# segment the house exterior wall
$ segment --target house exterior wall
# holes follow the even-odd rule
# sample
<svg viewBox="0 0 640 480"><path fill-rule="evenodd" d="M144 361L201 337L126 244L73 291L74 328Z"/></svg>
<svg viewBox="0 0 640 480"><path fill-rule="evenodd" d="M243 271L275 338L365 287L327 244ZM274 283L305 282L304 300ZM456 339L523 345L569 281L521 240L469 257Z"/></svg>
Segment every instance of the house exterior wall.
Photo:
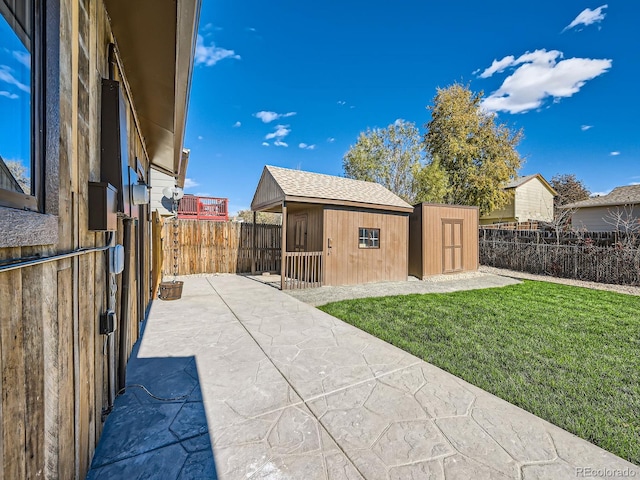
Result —
<svg viewBox="0 0 640 480"><path fill-rule="evenodd" d="M496 210L484 215L480 219L480 224L484 225L489 224L501 222L511 222L516 221L515 197L515 193L513 193L507 204L503 208Z"/></svg>
<svg viewBox="0 0 640 480"><path fill-rule="evenodd" d="M103 427L101 413L108 405L107 357L104 353L105 336L99 333L99 319L109 303L106 253L97 252L0 273L0 364L2 399L0 421L0 479L51 478L69 479L85 477ZM85 0L60 0L55 24L59 25L59 60L56 41L47 45L47 51L60 66L55 92L56 102L47 106L61 128L48 147L47 165L58 167L54 174L47 170L47 214L0 208L0 218L34 225L28 236L23 235L20 228L5 228L0 239L0 260L53 254L106 245L108 234L88 230L88 182L100 180L100 99L101 79L108 77L107 45L113 41L109 20L102 2ZM139 334L138 326L150 297L146 274L138 277L136 271L150 272L150 262L147 245L150 231L146 208L134 208L137 223L119 216L114 241L125 246L125 272L117 276L116 313L120 323L128 314L129 324L119 323L115 339L116 349L128 357ZM140 132L136 128L131 104L125 93L125 106L128 128L127 146L131 167L140 170L143 177L147 175L149 162L145 155ZM131 293L127 301L122 288L125 276ZM115 80L122 80L121 74L115 66ZM136 258L136 241L143 254ZM130 232L125 243L125 222Z"/></svg>
<svg viewBox="0 0 640 480"><path fill-rule="evenodd" d="M151 188L150 197L150 206L151 212L159 211L158 212L160 216L168 216L172 215L171 208L171 202L163 195L163 189L167 187L176 187L176 182L175 178L169 175L152 168L150 170L150 184Z"/></svg>
<svg viewBox="0 0 640 480"><path fill-rule="evenodd" d="M479 243L478 232L479 220L477 207L438 205L423 204L415 205L414 213L410 215L409 224L409 274L421 279L445 272L443 222L456 221L461 222L461 271L477 271L479 264Z"/></svg>
<svg viewBox="0 0 640 480"><path fill-rule="evenodd" d="M540 221L552 221L554 213L553 210L553 195L538 178L534 178L524 183L515 189L515 218L519 221L537 220Z"/></svg>
<svg viewBox="0 0 640 480"><path fill-rule="evenodd" d="M615 221L612 215L618 212L622 212L622 218L626 218L640 222L640 205L635 205L632 209L630 205L627 208L614 206L607 206L580 208L573 213L571 217L571 222L572 228L585 231L594 232L608 232L616 230Z"/></svg>
<svg viewBox="0 0 640 480"><path fill-rule="evenodd" d="M324 206L324 233L323 237L324 255L324 285L348 285L384 281L398 281L407 279L408 257L408 214L381 212L358 209L350 209ZM380 248L359 248L359 230L361 228L380 228ZM330 240L332 248L327 248Z"/></svg>

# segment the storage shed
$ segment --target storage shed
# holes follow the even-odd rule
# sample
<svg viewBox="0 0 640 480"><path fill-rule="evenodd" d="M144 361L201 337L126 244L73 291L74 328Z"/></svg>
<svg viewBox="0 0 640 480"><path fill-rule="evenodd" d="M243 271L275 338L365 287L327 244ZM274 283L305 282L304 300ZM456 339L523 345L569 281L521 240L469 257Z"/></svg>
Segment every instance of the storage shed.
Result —
<svg viewBox="0 0 640 480"><path fill-rule="evenodd" d="M270 166L265 166L250 207L254 211L278 212L283 214L282 235L281 288L301 288L325 285L343 285L385 281L407 280L408 262L408 223L413 207L384 187L376 183Z"/></svg>
<svg viewBox="0 0 640 480"><path fill-rule="evenodd" d="M479 263L479 239L478 235L479 221L479 211L478 207L421 203L414 206L414 212L410 215L409 226L409 275L422 279L433 275L477 270Z"/></svg>

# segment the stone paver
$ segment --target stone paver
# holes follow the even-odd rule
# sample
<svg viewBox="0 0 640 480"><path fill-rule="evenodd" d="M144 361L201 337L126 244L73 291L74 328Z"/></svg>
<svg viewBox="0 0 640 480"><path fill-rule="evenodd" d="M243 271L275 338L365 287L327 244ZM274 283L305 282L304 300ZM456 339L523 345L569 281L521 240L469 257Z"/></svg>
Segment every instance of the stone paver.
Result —
<svg viewBox="0 0 640 480"><path fill-rule="evenodd" d="M172 398L169 402L158 401L139 388L128 388L108 420L88 478L147 478L142 472L155 472L151 478L291 479L544 479L580 478L578 468L640 475L639 468L386 343L268 286L240 276L187 277L182 300L154 303L143 337L128 368L128 383L142 384L157 397Z"/></svg>

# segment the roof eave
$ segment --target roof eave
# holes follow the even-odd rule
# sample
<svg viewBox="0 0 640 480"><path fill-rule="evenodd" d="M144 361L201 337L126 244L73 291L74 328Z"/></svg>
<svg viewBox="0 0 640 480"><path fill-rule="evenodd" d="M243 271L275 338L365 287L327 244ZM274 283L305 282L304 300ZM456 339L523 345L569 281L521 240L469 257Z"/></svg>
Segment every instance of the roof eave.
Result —
<svg viewBox="0 0 640 480"><path fill-rule="evenodd" d="M105 5L111 21L111 25L125 77L130 89L132 103L138 119L142 137L151 163L156 169L177 177L181 174L180 169L188 100L191 82L197 30L201 0L136 0L134 8L129 0L105 0Z"/></svg>

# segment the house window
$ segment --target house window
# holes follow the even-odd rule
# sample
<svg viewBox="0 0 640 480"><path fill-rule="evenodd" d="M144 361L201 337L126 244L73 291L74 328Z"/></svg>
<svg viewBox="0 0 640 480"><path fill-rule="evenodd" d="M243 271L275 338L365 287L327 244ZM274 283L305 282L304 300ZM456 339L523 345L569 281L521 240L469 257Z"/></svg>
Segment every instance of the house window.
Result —
<svg viewBox="0 0 640 480"><path fill-rule="evenodd" d="M41 18L37 7L42 3L35 0L17 0L9 2L0 0L0 43L3 47L0 51L0 109L3 113L0 117L0 206L36 211L40 211L42 198L40 190L42 165L42 126L40 121L42 108L42 89L40 85L41 69L38 60L42 53L39 46L42 30L37 19Z"/></svg>
<svg viewBox="0 0 640 480"><path fill-rule="evenodd" d="M368 228L359 228L359 248L380 248L380 229Z"/></svg>

